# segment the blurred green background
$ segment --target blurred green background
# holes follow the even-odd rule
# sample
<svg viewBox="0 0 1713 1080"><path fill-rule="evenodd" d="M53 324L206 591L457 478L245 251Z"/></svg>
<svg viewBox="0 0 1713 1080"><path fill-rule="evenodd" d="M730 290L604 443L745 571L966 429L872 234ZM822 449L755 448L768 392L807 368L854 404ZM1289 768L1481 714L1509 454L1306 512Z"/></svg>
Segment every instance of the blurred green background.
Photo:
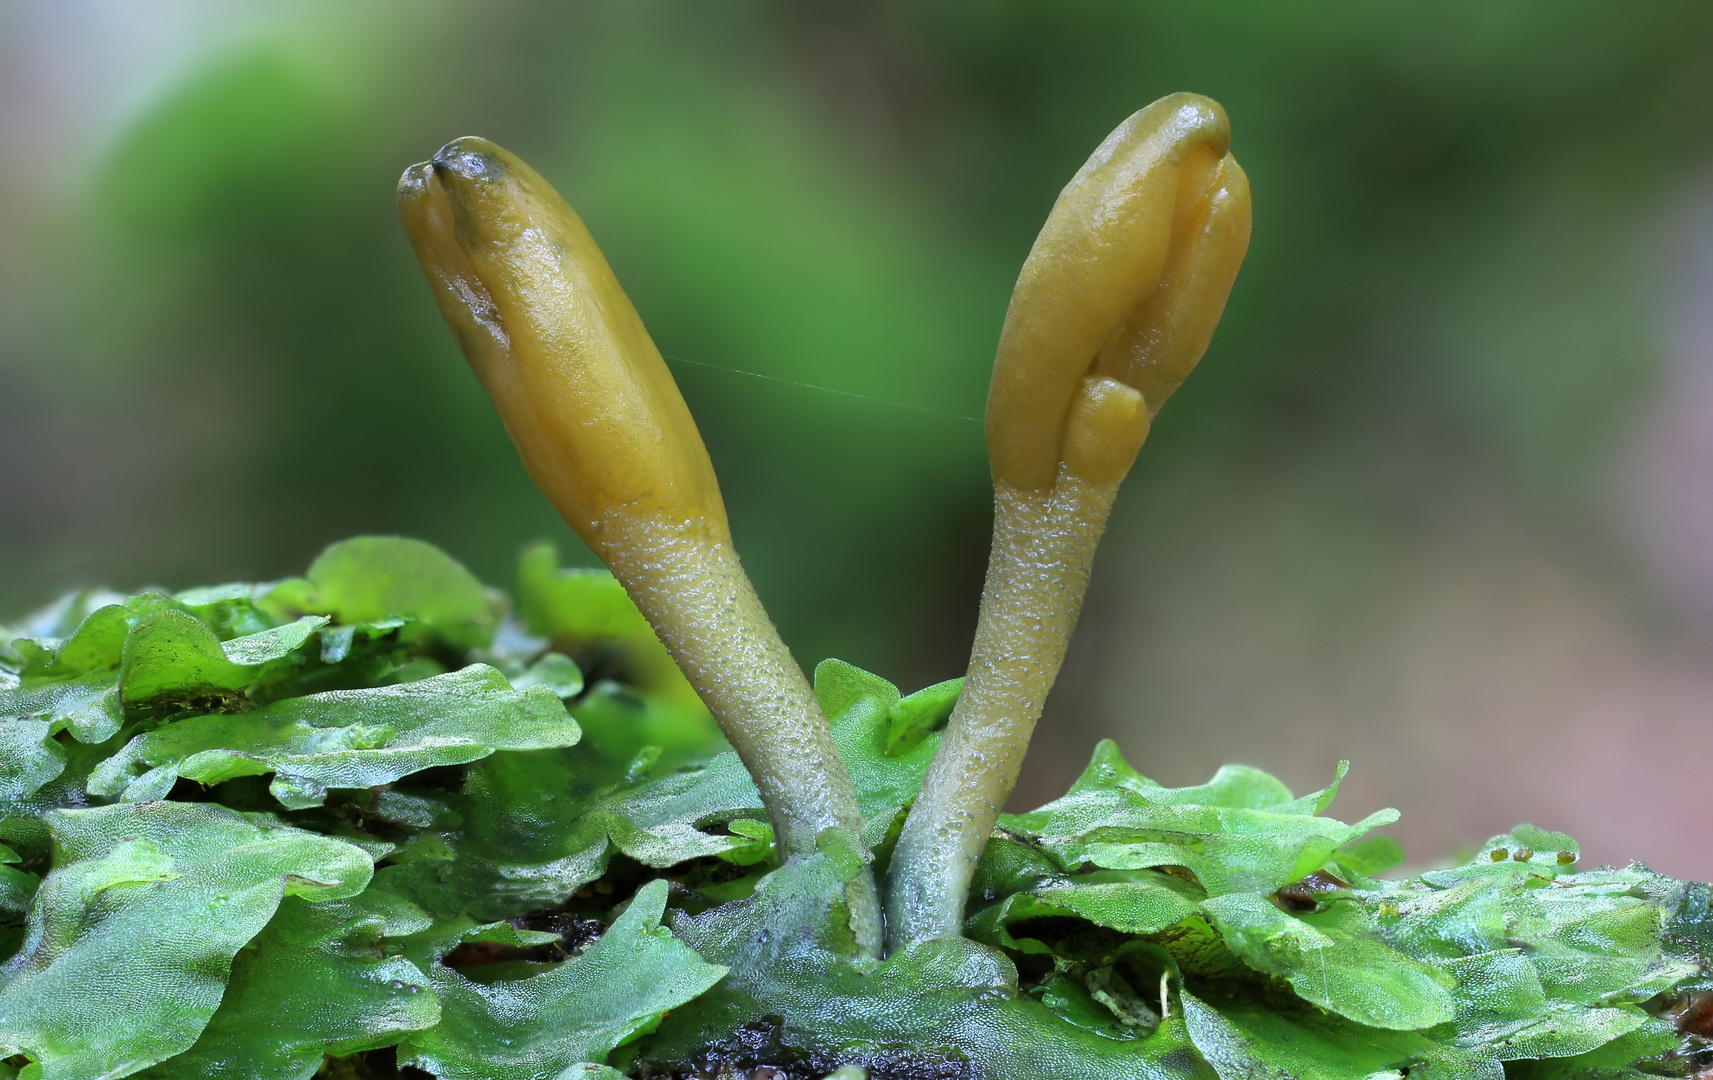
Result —
<svg viewBox="0 0 1713 1080"><path fill-rule="evenodd" d="M264 3L253 0L0 0L0 611L17 614L78 583L185 585L295 573L332 539L392 531L434 540L500 585L524 542L548 536L574 560L591 559L533 489L438 316L393 215L393 180L454 135L485 134L530 160L581 211L673 366L719 470L740 552L798 658L844 657L913 688L962 671L985 563L990 495L977 417L1012 279L1056 192L1110 128L1158 95L1187 88L1222 101L1255 193L1255 238L1220 332L1201 367L1158 420L1104 543L1084 623L1033 750L1019 799L1034 804L1060 791L1104 734L1162 783L1198 782L1223 760L1248 760L1308 789L1352 757L1342 816L1397 804L1411 855L1437 859L1526 818L1582 837L1588 857L1713 878L1706 820L1713 784L1713 8L1703 2L1231 2L468 2Z"/></svg>

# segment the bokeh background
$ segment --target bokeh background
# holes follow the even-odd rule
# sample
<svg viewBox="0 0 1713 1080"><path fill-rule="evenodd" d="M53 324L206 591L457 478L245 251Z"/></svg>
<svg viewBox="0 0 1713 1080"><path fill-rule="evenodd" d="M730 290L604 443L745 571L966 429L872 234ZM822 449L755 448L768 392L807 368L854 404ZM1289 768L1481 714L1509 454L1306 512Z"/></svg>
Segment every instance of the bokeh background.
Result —
<svg viewBox="0 0 1713 1080"><path fill-rule="evenodd" d="M1588 857L1713 878L1713 10L1704 0L1362 3L1029 0L694 2L0 0L0 611L14 616L79 583L189 585L292 574L329 541L360 532L400 532L435 540L500 585L525 541L548 536L575 562L592 560L533 490L438 317L392 213L394 178L452 136L480 132L528 158L579 208L674 366L720 472L740 551L799 659L839 655L913 688L962 671L985 561L990 505L978 417L1000 322L1016 270L1058 189L1111 127L1161 93L1192 88L1222 101L1255 192L1255 239L1220 332L1200 369L1162 414L1121 498L1068 666L1042 724L1018 800L1033 804L1060 792L1104 734L1162 783L1198 783L1224 760L1253 762L1308 790L1353 759L1339 808L1348 820L1384 804L1405 811L1396 832L1417 861L1440 859L1524 819L1577 834Z"/></svg>

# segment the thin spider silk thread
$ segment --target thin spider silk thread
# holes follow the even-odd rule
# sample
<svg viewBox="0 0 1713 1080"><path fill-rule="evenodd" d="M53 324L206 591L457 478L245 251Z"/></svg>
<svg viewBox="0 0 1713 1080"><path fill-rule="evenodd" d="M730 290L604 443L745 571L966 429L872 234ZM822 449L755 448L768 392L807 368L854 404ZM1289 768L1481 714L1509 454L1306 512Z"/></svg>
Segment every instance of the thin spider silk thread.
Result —
<svg viewBox="0 0 1713 1080"><path fill-rule="evenodd" d="M663 358L671 363L684 364L716 371L736 374L795 387L854 399L874 404L916 412L947 419L952 419L979 424L983 422L980 418L933 408L777 376L663 354Z"/></svg>

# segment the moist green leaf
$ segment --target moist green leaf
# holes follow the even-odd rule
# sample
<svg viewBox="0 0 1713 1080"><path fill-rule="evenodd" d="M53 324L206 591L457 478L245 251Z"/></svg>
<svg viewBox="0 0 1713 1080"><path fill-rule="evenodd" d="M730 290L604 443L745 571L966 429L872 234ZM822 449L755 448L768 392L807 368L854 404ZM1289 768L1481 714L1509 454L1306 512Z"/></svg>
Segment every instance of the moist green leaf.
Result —
<svg viewBox="0 0 1713 1080"><path fill-rule="evenodd" d="M1012 926L1038 918L1069 917L1075 914L1067 909L1049 905L1029 894L1015 894L968 917L964 926L964 934L971 940L1025 954L1051 956L1055 950L1047 943L1027 936L1017 937L1011 933Z"/></svg>
<svg viewBox="0 0 1713 1080"><path fill-rule="evenodd" d="M98 675L90 677L98 681L99 691L63 700L49 714L50 721L58 728L62 726L79 742L91 745L104 743L118 733L124 723L124 707L116 681L113 677Z"/></svg>
<svg viewBox="0 0 1713 1080"><path fill-rule="evenodd" d="M943 727L954 709L964 681L959 677L926 687L900 699L891 708L885 749L888 755L897 756L912 749L929 734Z"/></svg>
<svg viewBox="0 0 1713 1080"><path fill-rule="evenodd" d="M14 801L27 799L64 772L66 763L65 751L52 736L53 724L46 720L0 719L0 801Z"/></svg>
<svg viewBox="0 0 1713 1080"><path fill-rule="evenodd" d="M1070 978L1056 977L1050 979L1036 995L1044 1006L1071 1025L1093 1031L1113 1040L1134 1038L1138 1033L1119 1022L1110 1009L1097 1000L1080 984Z"/></svg>
<svg viewBox="0 0 1713 1080"><path fill-rule="evenodd" d="M306 616L290 623L222 641L221 648L227 660L241 666L256 667L281 658L296 650L319 628L327 623L327 618L322 616Z"/></svg>
<svg viewBox="0 0 1713 1080"><path fill-rule="evenodd" d="M218 1006L234 954L265 926L287 893L334 900L359 893L370 877L371 864L361 851L341 842L206 804L153 803L50 812L47 818L56 846L55 866L34 898L23 949L0 970L0 1049L39 1061L48 1080L121 1076L184 1051L193 1044Z"/></svg>
<svg viewBox="0 0 1713 1080"><path fill-rule="evenodd" d="M442 1003L442 1021L435 1028L408 1037L400 1053L401 1063L423 1068L449 1080L553 1080L578 1063L603 1061L612 1049L658 1022L663 1014L696 998L724 976L725 968L709 964L659 925L668 894L667 882L656 880L643 887L626 909L587 952L535 977L482 985L436 963L430 979Z"/></svg>
<svg viewBox="0 0 1713 1080"><path fill-rule="evenodd" d="M302 895L317 901L341 899L360 893L372 876L372 863L361 851L342 841L285 825L269 814L243 814L212 803L156 802L70 810L54 810L44 815L53 840L55 867L102 856L114 847L136 840L147 840L176 862L219 856L239 868L296 862L284 884L285 895Z"/></svg>
<svg viewBox="0 0 1713 1080"><path fill-rule="evenodd" d="M60 679L43 676L23 678L0 671L0 718L44 718L52 722L52 731L69 730L75 739L85 743L104 742L118 730L123 720L123 709L117 693L117 671L109 668Z"/></svg>
<svg viewBox="0 0 1713 1080"><path fill-rule="evenodd" d="M725 741L697 695L622 586L606 570L560 569L552 544L531 545L519 559L517 574L517 607L525 629L570 656L597 658L601 667L622 680L630 692L648 698L647 720L654 723L645 737L611 753L628 761L643 744L660 745L670 764L698 762L725 747ZM589 722L591 732L600 726Z"/></svg>
<svg viewBox="0 0 1713 1080"><path fill-rule="evenodd" d="M1117 877L1119 872L1101 872L1070 882L1058 881L1011 894L1003 901L969 917L965 932L977 941L1048 956L1054 951L1047 943L1031 938L1016 938L1009 932L1012 926L1040 918L1074 918L1126 934L1153 935L1172 927L1197 911L1202 892L1194 886L1156 871L1121 872L1128 880L1091 880L1106 876Z"/></svg>
<svg viewBox="0 0 1713 1080"><path fill-rule="evenodd" d="M259 601L274 589L274 584L229 583L224 585L196 588L175 594L173 599L187 611L208 624L223 641L258 633L280 625L282 620L263 610Z"/></svg>
<svg viewBox="0 0 1713 1080"><path fill-rule="evenodd" d="M136 799L142 791L159 790L162 775L214 784L237 777L274 773L271 790L281 803L294 809L321 804L330 788L373 788L430 767L470 762L502 749L562 747L577 742L580 730L552 690L539 686L515 692L497 671L482 664L404 685L326 693L286 699L250 713L203 715L176 721L135 738L97 769L90 782L90 792Z"/></svg>
<svg viewBox="0 0 1713 1080"><path fill-rule="evenodd" d="M1659 1071L1644 1072L1634 1067L1680 1049L1683 1038L1669 1019L1650 1017L1643 1025L1595 1050L1580 1055L1531 1061L1514 1061L1508 1064L1506 1074L1519 1080L1648 1080L1659 1075Z"/></svg>
<svg viewBox="0 0 1713 1080"><path fill-rule="evenodd" d="M444 821L399 851L379 873L377 884L406 897L439 919L467 918L482 923L552 906L604 872L609 846L603 825L588 818L588 810L604 785L580 772L576 765L590 757L585 747L529 753L499 752L471 766L460 790L445 796ZM393 820L413 825L394 810Z"/></svg>
<svg viewBox="0 0 1713 1080"><path fill-rule="evenodd" d="M583 743L611 770L626 768L649 746L659 748L660 756L651 767L655 772L703 765L715 755L731 749L705 707L685 683L688 703L654 693L643 694L608 679L593 685L571 708L586 734Z"/></svg>
<svg viewBox="0 0 1713 1080"><path fill-rule="evenodd" d="M903 700L894 684L839 660L826 660L815 667L815 691L829 719L835 743L851 777L860 809L866 817L878 817L913 801L941 739L937 733L920 731L895 753L888 750L894 724L893 712Z"/></svg>
<svg viewBox="0 0 1713 1080"><path fill-rule="evenodd" d="M1584 1005L1639 1004L1692 980L1701 972L1701 966L1691 961L1661 957L1651 960L1578 953L1565 955L1535 955L1531 960L1546 992L1551 997Z"/></svg>
<svg viewBox="0 0 1713 1080"><path fill-rule="evenodd" d="M742 836L718 836L700 830L697 824L730 821L739 814L762 814L759 793L734 752L717 755L707 767L613 790L600 797L591 809L591 817L602 823L617 848L648 867L665 868L696 858L720 854L749 844Z"/></svg>
<svg viewBox="0 0 1713 1080"><path fill-rule="evenodd" d="M0 838L32 860L39 860L45 865L51 854L51 841L44 815L54 809L88 806L92 801L86 790L86 782L92 770L119 748L122 740L116 737L102 744L88 745L74 741L59 743L67 758L64 772L26 798L14 800L0 800Z"/></svg>
<svg viewBox="0 0 1713 1080"><path fill-rule="evenodd" d="M311 565L304 580L281 583L268 598L268 603L299 611L331 615L341 624L370 623L397 617L415 620L452 644L475 648L489 643L497 618L495 608L483 586L464 566L434 546L418 540L396 537L373 536L354 538L331 545Z"/></svg>
<svg viewBox="0 0 1713 1080"><path fill-rule="evenodd" d="M568 657L556 652L549 652L520 675L511 679L512 685L519 690L536 685L546 686L562 699L568 699L580 694L584 687L583 674L575 662Z"/></svg>
<svg viewBox="0 0 1713 1080"><path fill-rule="evenodd" d="M0 865L0 962L10 959L23 944L27 912L40 884L40 878L10 865Z"/></svg>
<svg viewBox="0 0 1713 1080"><path fill-rule="evenodd" d="M105 605L90 612L67 639L55 649L48 665L38 673L57 680L73 679L91 672L109 669L119 664L127 635L139 616L157 605L158 596L146 595L122 603Z"/></svg>
<svg viewBox="0 0 1713 1080"><path fill-rule="evenodd" d="M1687 882L1661 903L1667 915L1662 941L1675 955L1698 962L1706 974L1701 990L1713 990L1713 885L1699 882Z"/></svg>
<svg viewBox="0 0 1713 1080"><path fill-rule="evenodd" d="M1137 869L1179 865L1192 871L1210 896L1234 892L1268 893L1323 867L1335 851L1373 828L1397 820L1396 810L1382 810L1353 825L1318 816L1337 785L1295 801L1279 782L1257 770L1227 765L1207 785L1171 790L1139 776L1125 764L1113 743L1102 741L1089 767L1066 796L1031 813L1000 816L1002 828L1033 839L1066 870L1088 863L1110 869Z"/></svg>
<svg viewBox="0 0 1713 1080"><path fill-rule="evenodd" d="M542 542L529 547L518 559L518 610L530 634L549 639L588 641L629 639L646 634L652 638L653 632L620 583L605 569L559 569L554 546Z"/></svg>
<svg viewBox="0 0 1713 1080"><path fill-rule="evenodd" d="M147 1080L199 1080L204 1077L243 1077L247 1080L307 1080L327 1057L396 1044L406 1033L428 1029L440 1021L440 1005L421 970L405 958L385 955L386 940L422 931L431 923L419 910L384 892L369 890L347 900L311 904L301 897L287 897L267 927L234 960L229 982L216 1012L192 1048L141 1074Z"/></svg>
<svg viewBox="0 0 1713 1080"><path fill-rule="evenodd" d="M75 739L84 743L104 742L117 732L123 721L123 709L117 693L117 671L110 667L65 678L44 676L22 677L0 669L0 719L46 719L52 724L51 731L69 730Z"/></svg>
<svg viewBox="0 0 1713 1080"><path fill-rule="evenodd" d="M120 680L121 693L126 702L145 701L169 691L187 692L211 688L239 689L250 681L251 670L228 659L216 634L199 620L185 612L168 609L142 618L127 639Z"/></svg>
<svg viewBox="0 0 1713 1080"><path fill-rule="evenodd" d="M1181 993L1181 1003L1189 1033L1200 1053L1223 1080L1252 1080L1284 1076L1296 1080L1403 1079L1406 1069L1411 1080L1503 1080L1504 1072L1498 1060L1442 1047L1414 1032L1377 1031L1333 1018L1320 1019L1311 1015L1287 1016L1249 1001L1220 1001L1217 1008L1186 990Z"/></svg>
<svg viewBox="0 0 1713 1080"><path fill-rule="evenodd" d="M1040 849L996 831L979 859L972 876L970 895L972 905L998 900L1017 892L1030 892L1044 884L1065 878L1063 872Z"/></svg>
<svg viewBox="0 0 1713 1080"><path fill-rule="evenodd" d="M315 616L224 642L202 621L183 611L167 609L141 617L125 639L120 678L121 692L126 702L147 701L169 692L187 693L211 689L240 690L258 678L267 664L284 658L304 644L327 619Z"/></svg>
<svg viewBox="0 0 1713 1080"><path fill-rule="evenodd" d="M734 753L721 754L705 767L653 779L633 773L602 783L606 770L598 757L582 746L553 753L498 753L472 767L453 805L461 826L426 838L419 851L407 846L383 874L386 884L441 918L464 914L479 921L510 917L554 905L604 871L612 848L656 869L754 847L754 837L711 834L700 827L765 816L759 795Z"/></svg>
<svg viewBox="0 0 1713 1080"><path fill-rule="evenodd" d="M1441 967L1456 979L1456 1018L1446 1028L1429 1034L1457 1046L1483 1050L1502 1061L1552 1057L1566 1057L1587 1053L1643 1025L1648 1015L1628 1004L1610 1008L1587 1008L1572 1002L1548 999L1533 963L1519 950L1507 949L1446 961Z"/></svg>
<svg viewBox="0 0 1713 1080"><path fill-rule="evenodd" d="M1087 884L1075 883L1037 889L1034 894L1042 903L1060 909L1092 923L1130 934L1153 934L1177 923L1195 910L1194 889L1165 875L1151 875L1149 880L1117 881Z"/></svg>
<svg viewBox="0 0 1713 1080"><path fill-rule="evenodd" d="M1288 914L1256 894L1229 894L1205 900L1201 906L1232 952L1261 973L1286 978L1300 997L1364 1025L1397 1030L1421 1030L1452 1019L1454 1011L1449 977L1376 941L1330 929L1322 931Z"/></svg>
<svg viewBox="0 0 1713 1080"><path fill-rule="evenodd" d="M1511 944L1507 930L1507 900L1516 896L1494 881L1475 881L1445 889L1409 887L1374 898L1372 919L1392 946L1420 959L1453 958L1505 948Z"/></svg>
<svg viewBox="0 0 1713 1080"><path fill-rule="evenodd" d="M749 866L776 859L776 837L770 824L764 821L740 818L727 822L727 829L734 836L743 838L747 842L741 846L719 853L719 858L740 866Z"/></svg>
<svg viewBox="0 0 1713 1080"><path fill-rule="evenodd" d="M1391 836L1377 835L1363 838L1346 845L1335 852L1334 859L1340 868L1369 878L1399 866L1406 859L1401 845Z"/></svg>

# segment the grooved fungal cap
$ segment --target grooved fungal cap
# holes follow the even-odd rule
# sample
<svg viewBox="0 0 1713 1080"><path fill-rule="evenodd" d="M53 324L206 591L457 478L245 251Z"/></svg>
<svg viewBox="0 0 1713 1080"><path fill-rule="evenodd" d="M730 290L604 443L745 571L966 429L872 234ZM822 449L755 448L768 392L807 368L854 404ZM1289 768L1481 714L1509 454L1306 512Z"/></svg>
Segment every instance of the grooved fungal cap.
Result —
<svg viewBox="0 0 1713 1080"><path fill-rule="evenodd" d="M397 189L401 217L444 316L493 401L531 476L575 530L598 552L604 553L597 523L609 511L626 508L664 512L679 520L702 519L717 535L730 535L717 480L696 426L656 346L584 224L552 187L520 159L487 140L467 136L446 144L429 161L406 169Z"/></svg>
<svg viewBox="0 0 1713 1080"><path fill-rule="evenodd" d="M994 479L1021 489L1051 488L1061 461L1089 479L1116 482L1128 467L1153 415L1193 368L1211 338L1248 243L1251 217L1248 181L1229 152L1229 123L1220 105L1196 94L1173 94L1132 115L1107 138L1061 192L1023 267L1007 313L991 385L985 425Z"/></svg>

